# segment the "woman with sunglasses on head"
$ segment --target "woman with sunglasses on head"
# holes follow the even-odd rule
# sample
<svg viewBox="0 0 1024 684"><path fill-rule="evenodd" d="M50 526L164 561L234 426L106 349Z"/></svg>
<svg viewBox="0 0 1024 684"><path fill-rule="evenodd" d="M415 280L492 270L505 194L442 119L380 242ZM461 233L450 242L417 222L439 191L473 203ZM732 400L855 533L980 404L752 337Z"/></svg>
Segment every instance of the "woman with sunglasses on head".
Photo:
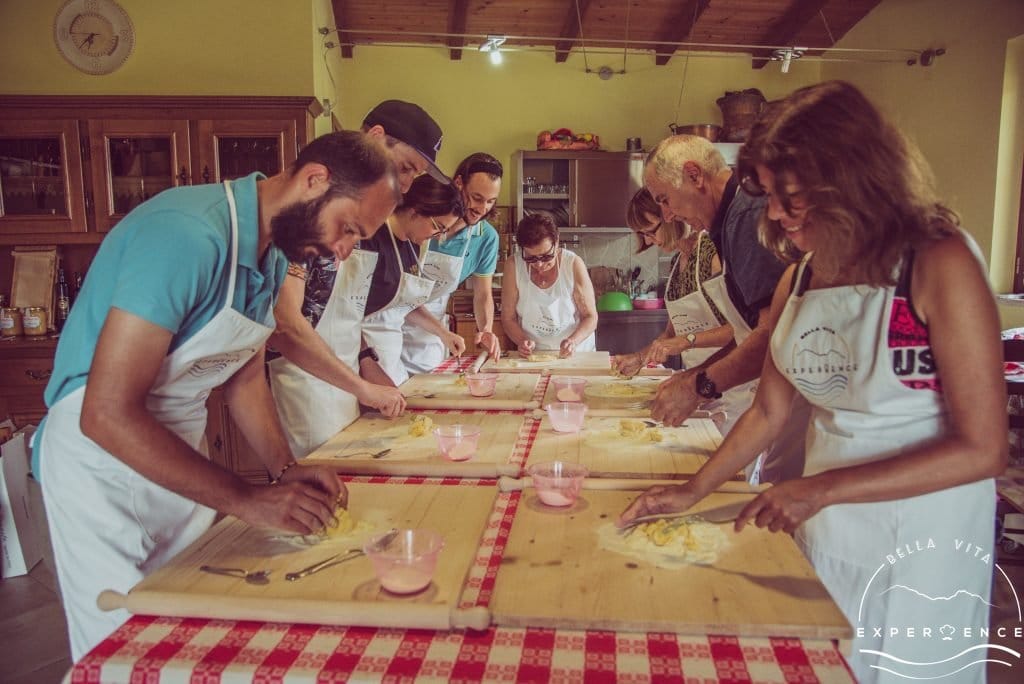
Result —
<svg viewBox="0 0 1024 684"><path fill-rule="evenodd" d="M536 351L558 351L562 358L571 357L575 351L594 351L597 314L594 289L583 260L572 252L559 245L559 231L548 214L533 214L521 220L516 230L516 240L519 248L513 259L507 259L504 266L502 297L502 321L505 332L517 346L520 354L528 355Z"/></svg>
<svg viewBox="0 0 1024 684"><path fill-rule="evenodd" d="M452 355L461 356L465 349L465 342L460 336L448 330L424 305L431 297L436 284L424 271L424 247L432 238L444 236L463 214L464 210L459 192L454 185L442 183L427 174L415 179L398 207L387 222L387 230L380 230L370 239L361 243L362 248L377 252L378 258L367 298L363 323L363 337L369 352L394 384L400 386L409 376L401 359L403 344L403 325L407 322L417 326L421 335L437 336Z"/></svg>
<svg viewBox="0 0 1024 684"><path fill-rule="evenodd" d="M684 368L694 368L734 338L732 330L714 304L697 292L698 284L722 271L721 264L713 242L705 231L696 231L681 221L663 222L660 217L660 208L646 187L635 193L627 208L627 224L637 237L637 254L655 246L667 254L675 253L665 293L665 300L669 321L664 332L638 353L616 355L612 360L614 367L621 373L631 376L649 362L664 363L671 355L680 354Z"/></svg>
<svg viewBox="0 0 1024 684"><path fill-rule="evenodd" d="M445 235L432 238L423 260L423 274L436 282L431 298L425 305L426 309L438 319L445 321L447 305L451 294L460 284L472 278L474 315L478 331L473 341L488 352L492 359L500 358L501 351L499 340L493 332L494 306L492 291L492 278L496 268L499 248L498 232L486 219L498 199L503 171L502 165L490 154L479 152L468 156L458 166L452 180L462 199L464 214ZM401 360L409 373L424 373L432 370L447 357L447 349L436 335L425 335L423 330L410 321L403 326L404 340Z"/></svg>
<svg viewBox="0 0 1024 684"><path fill-rule="evenodd" d="M905 137L851 84L834 81L803 88L766 110L741 151L739 171L745 189L769 197L761 225L761 240L790 264L778 285L770 310L771 340L754 403L697 475L685 485L647 490L620 516L623 522L644 514L686 510L729 478L780 432L796 392L811 404L804 476L773 486L749 503L735 522L737 531L749 523L792 534L856 632L848 659L859 682L952 678L959 682L984 682L994 533L995 478L1007 467L1006 396L996 305L975 243L960 227L957 215L934 196L929 168Z"/></svg>

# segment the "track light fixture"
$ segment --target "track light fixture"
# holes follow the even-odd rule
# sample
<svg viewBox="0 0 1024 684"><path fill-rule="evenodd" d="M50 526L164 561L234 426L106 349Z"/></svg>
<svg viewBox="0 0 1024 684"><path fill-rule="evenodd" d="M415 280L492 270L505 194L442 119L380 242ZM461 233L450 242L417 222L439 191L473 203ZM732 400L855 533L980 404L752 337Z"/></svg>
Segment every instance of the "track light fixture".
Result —
<svg viewBox="0 0 1024 684"><path fill-rule="evenodd" d="M807 48L801 47L795 47L791 48L784 48L776 49L772 52L771 61L781 61L781 73L788 73L790 65L792 60L802 58Z"/></svg>
<svg viewBox="0 0 1024 684"><path fill-rule="evenodd" d="M490 60L492 64L497 65L501 64L503 60L500 48L500 46L506 42L507 37L503 35L488 35L486 40L480 45L479 50L489 54Z"/></svg>

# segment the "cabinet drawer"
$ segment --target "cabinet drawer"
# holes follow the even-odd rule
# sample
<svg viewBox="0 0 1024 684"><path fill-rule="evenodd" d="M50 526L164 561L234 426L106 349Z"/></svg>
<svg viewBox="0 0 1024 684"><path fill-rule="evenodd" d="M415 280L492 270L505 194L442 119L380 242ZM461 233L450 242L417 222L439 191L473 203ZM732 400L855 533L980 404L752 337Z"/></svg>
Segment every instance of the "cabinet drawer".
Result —
<svg viewBox="0 0 1024 684"><path fill-rule="evenodd" d="M48 382L52 372L53 364L52 358L18 358L14 359L0 359L0 375L4 380L0 385L0 394L8 395L13 394L19 394L27 390L38 389L40 397Z"/></svg>

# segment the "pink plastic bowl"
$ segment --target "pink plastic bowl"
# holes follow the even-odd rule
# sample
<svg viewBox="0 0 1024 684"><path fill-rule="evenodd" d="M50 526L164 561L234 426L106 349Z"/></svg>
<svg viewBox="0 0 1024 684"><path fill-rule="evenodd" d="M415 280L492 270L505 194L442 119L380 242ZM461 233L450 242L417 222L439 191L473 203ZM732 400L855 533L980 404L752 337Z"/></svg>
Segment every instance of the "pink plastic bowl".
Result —
<svg viewBox="0 0 1024 684"><path fill-rule="evenodd" d="M555 402L548 404L545 408L553 429L558 432L578 432L582 427L587 408L585 404L578 402Z"/></svg>
<svg viewBox="0 0 1024 684"><path fill-rule="evenodd" d="M560 402L583 402L584 388L587 383L586 378L572 377L553 376L550 381L553 387L553 391L555 399Z"/></svg>
<svg viewBox="0 0 1024 684"><path fill-rule="evenodd" d="M634 309L659 309L664 308L664 300L661 298L648 298L644 299L633 299L633 305Z"/></svg>
<svg viewBox="0 0 1024 684"><path fill-rule="evenodd" d="M458 424L439 426L433 430L442 456L451 461L466 461L476 454L480 433L480 429L474 426Z"/></svg>
<svg viewBox="0 0 1024 684"><path fill-rule="evenodd" d="M472 396L479 397L487 397L494 394L496 383L499 377L497 373L476 373L476 374L467 374L466 379L469 391Z"/></svg>
<svg viewBox="0 0 1024 684"><path fill-rule="evenodd" d="M409 594L421 591L431 583L438 555L445 544L441 535L431 530L419 529L401 529L394 533L388 532L371 537L362 548L371 562L376 576L385 590L395 594Z"/></svg>
<svg viewBox="0 0 1024 684"><path fill-rule="evenodd" d="M527 468L527 473L531 476L533 485L541 502L549 506L560 507L571 506L577 499L581 490L583 481L588 474L587 468L583 465L558 461L533 464Z"/></svg>

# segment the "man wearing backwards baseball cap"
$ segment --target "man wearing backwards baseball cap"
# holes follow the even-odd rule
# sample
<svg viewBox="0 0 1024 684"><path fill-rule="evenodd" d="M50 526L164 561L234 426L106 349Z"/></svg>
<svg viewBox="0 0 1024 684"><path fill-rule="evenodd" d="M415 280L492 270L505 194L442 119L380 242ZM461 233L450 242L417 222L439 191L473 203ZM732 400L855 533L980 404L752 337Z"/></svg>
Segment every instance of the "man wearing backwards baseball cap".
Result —
<svg viewBox="0 0 1024 684"><path fill-rule="evenodd" d="M377 363L372 350L362 351L362 322L374 271L395 260L393 252L369 251L367 242L378 232L379 225L368 230L360 249L356 249L343 261L318 258L290 267L274 311L278 326L269 344L284 355L270 363L270 375L277 407L294 455L300 459L359 417L360 403L391 417L399 416L405 409L405 398ZM450 181L434 164L442 137L441 127L419 106L398 100L387 100L374 107L365 117L361 128L368 136L382 140L397 171L400 189L405 194L416 177L425 173L445 183Z"/></svg>

